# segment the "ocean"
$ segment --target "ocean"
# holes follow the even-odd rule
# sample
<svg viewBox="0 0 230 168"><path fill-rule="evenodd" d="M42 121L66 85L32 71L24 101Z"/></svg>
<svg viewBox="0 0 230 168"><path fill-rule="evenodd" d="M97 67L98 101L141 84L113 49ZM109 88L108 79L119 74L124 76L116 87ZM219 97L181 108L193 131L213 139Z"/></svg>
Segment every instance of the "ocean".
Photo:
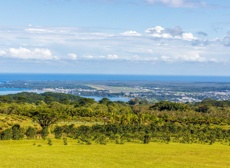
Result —
<svg viewBox="0 0 230 168"><path fill-rule="evenodd" d="M113 75L93 74L11 74L3 73L1 74L0 75L0 82L15 81L19 80L22 81L121 81L119 82L126 81L139 81L158 82L219 82L230 82L230 76L178 76L150 75Z"/></svg>

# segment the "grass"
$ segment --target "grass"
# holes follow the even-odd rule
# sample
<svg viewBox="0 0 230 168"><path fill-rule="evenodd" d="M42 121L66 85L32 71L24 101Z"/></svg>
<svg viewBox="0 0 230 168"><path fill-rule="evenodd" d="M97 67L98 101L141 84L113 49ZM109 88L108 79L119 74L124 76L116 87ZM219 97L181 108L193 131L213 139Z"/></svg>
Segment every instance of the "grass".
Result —
<svg viewBox="0 0 230 168"><path fill-rule="evenodd" d="M12 115L0 114L0 131L11 127L15 124L20 124L21 127L25 128L29 126L34 126L32 127L40 128L40 126L32 121L30 118L24 116Z"/></svg>
<svg viewBox="0 0 230 168"><path fill-rule="evenodd" d="M63 145L63 141L52 139L53 146L49 146L46 140L38 140L0 141L0 167L15 168L27 167L38 168L46 168L61 167L70 168L74 167L83 168L120 168L122 167L129 168L133 167L138 168L150 168L154 167L165 168L179 167L188 168L196 167L203 168L226 168L230 166L230 146L219 144L210 145L192 144L182 144L172 143L168 144L158 143L151 143L146 145L142 144L128 143L121 145L112 144L102 145L92 144L94 145L79 145L76 140L68 139L68 146Z"/></svg>

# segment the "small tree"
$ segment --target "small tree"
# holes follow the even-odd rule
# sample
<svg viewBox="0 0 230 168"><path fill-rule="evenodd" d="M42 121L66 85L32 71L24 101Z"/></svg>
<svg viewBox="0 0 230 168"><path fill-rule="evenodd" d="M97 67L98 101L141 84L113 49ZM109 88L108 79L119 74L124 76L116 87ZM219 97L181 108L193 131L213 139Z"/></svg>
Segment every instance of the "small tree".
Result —
<svg viewBox="0 0 230 168"><path fill-rule="evenodd" d="M42 128L44 127L48 127L53 124L57 122L60 116L58 115L57 111L52 109L53 108L50 108L45 105L41 105L36 111L32 112L31 113L33 120L39 124Z"/></svg>
<svg viewBox="0 0 230 168"><path fill-rule="evenodd" d="M28 139L34 139L36 135L36 129L30 126L29 126L27 130L26 129L26 133L25 133Z"/></svg>
<svg viewBox="0 0 230 168"><path fill-rule="evenodd" d="M61 139L62 135L63 128L59 126L56 126L54 129L55 138L57 139Z"/></svg>
<svg viewBox="0 0 230 168"><path fill-rule="evenodd" d="M12 129L7 129L3 131L0 135L1 140L10 140L12 137Z"/></svg>
<svg viewBox="0 0 230 168"><path fill-rule="evenodd" d="M15 124L14 126L13 124L12 131L12 139L14 140L18 140L23 138L24 136L23 129L19 127L21 126L19 124Z"/></svg>

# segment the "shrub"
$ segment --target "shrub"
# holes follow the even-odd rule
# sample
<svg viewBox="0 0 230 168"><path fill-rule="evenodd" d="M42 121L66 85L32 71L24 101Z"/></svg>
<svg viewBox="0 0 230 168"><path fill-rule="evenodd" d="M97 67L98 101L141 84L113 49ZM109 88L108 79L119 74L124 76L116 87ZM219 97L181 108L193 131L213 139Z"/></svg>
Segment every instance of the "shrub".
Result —
<svg viewBox="0 0 230 168"><path fill-rule="evenodd" d="M3 140L10 140L12 137L12 129L7 129L3 131L0 135L0 139Z"/></svg>
<svg viewBox="0 0 230 168"><path fill-rule="evenodd" d="M49 146L53 145L52 141L49 137L48 139L47 142L48 140L48 144Z"/></svg>
<svg viewBox="0 0 230 168"><path fill-rule="evenodd" d="M13 124L12 131L12 139L14 140L18 140L23 138L24 136L24 131L22 128L21 129L19 124L15 124L14 126Z"/></svg>
<svg viewBox="0 0 230 168"><path fill-rule="evenodd" d="M36 135L36 129L30 126L29 126L27 130L26 129L26 133L25 133L28 139L34 139Z"/></svg>
<svg viewBox="0 0 230 168"><path fill-rule="evenodd" d="M59 126L56 126L54 129L55 138L57 139L61 139L62 135L63 128Z"/></svg>

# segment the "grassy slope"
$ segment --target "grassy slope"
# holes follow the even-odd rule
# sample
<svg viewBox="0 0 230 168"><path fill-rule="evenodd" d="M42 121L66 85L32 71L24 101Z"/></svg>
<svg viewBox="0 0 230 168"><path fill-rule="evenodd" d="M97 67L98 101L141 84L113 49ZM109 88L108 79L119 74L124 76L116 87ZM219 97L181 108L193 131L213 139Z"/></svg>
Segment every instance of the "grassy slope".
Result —
<svg viewBox="0 0 230 168"><path fill-rule="evenodd" d="M230 166L230 147L225 145L218 144L212 145L188 144L177 144L173 143L169 144L157 143L151 143L147 145L139 144L133 144L129 143L122 145L111 144L103 145L77 145L76 140L69 140L69 144L66 146L63 145L61 140L53 140L53 146L48 146L47 141L39 140L22 140L18 141L0 141L0 159L1 167L14 168L28 167L39 168L44 168L63 167L70 168L74 167L95 168L118 168L123 167L127 168L132 167L145 168L160 167L158 168L167 167L169 168L174 167L195 167L220 168L218 167L226 168ZM37 147L40 143L41 147ZM32 144L36 143L36 145Z"/></svg>

